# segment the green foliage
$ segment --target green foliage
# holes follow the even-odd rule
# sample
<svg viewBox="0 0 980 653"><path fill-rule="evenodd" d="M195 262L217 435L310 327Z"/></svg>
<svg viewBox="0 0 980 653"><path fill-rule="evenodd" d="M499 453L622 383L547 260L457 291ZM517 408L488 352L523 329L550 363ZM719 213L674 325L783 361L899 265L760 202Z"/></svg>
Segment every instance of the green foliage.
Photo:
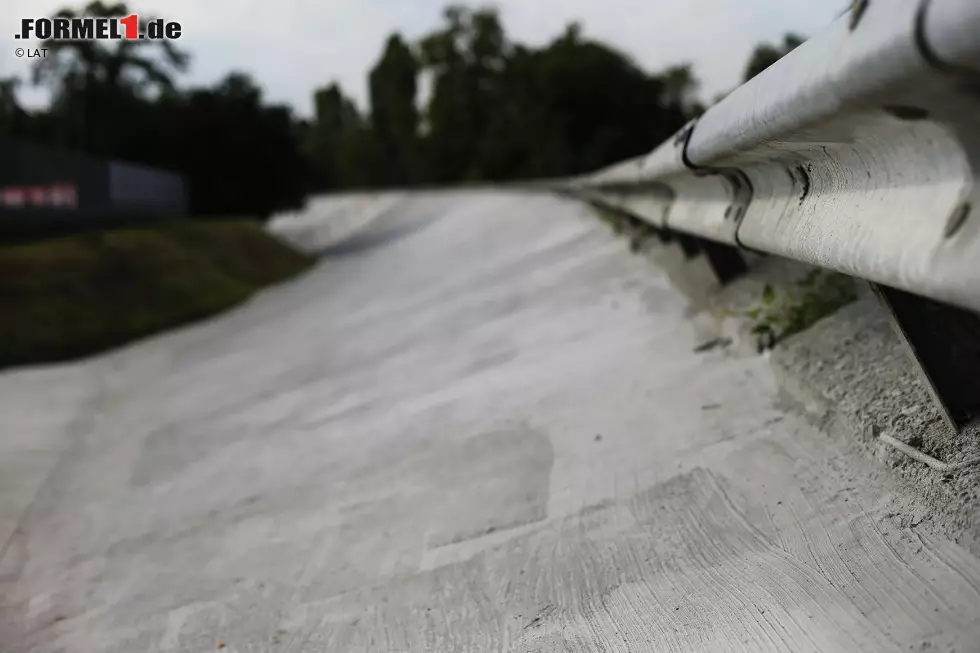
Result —
<svg viewBox="0 0 980 653"><path fill-rule="evenodd" d="M577 30L571 29L539 52L528 54L527 74L522 86L511 97L521 98L524 105L512 115L523 115L528 140L523 174L527 176L556 176L589 172L619 160L648 151L675 132L686 122L687 117L681 108L670 104L662 79L648 75L621 53L603 44L582 39ZM516 134L520 126L515 124L508 132Z"/></svg>
<svg viewBox="0 0 980 653"><path fill-rule="evenodd" d="M18 107L13 92L17 80L0 80L0 128L2 135L173 170L184 175L190 188L191 208L194 214L245 214L263 217L276 210L300 206L312 175L300 147L300 129L288 108L263 103L260 89L243 73L231 73L213 87L178 91L175 77L186 70L189 58L169 41L143 40L46 42L47 56L34 61L33 81L49 88L53 99L48 110L29 113ZM62 9L57 16L121 16L130 13L125 5L94 2L80 10Z"/></svg>
<svg viewBox="0 0 980 653"><path fill-rule="evenodd" d="M626 229L626 219L619 214L610 210L599 207L595 207L594 209L596 213L602 221L609 225L615 234L619 235L624 233Z"/></svg>
<svg viewBox="0 0 980 653"><path fill-rule="evenodd" d="M486 147L493 145L486 139L494 130L494 121L500 119L495 114L507 100L505 71L511 46L507 41L495 11L487 9L472 11L463 7L451 6L444 11L444 26L422 39L419 45L423 67L433 78L432 94L425 115L427 131L424 138L425 176L429 181L443 183L480 180L494 177L485 167Z"/></svg>
<svg viewBox="0 0 980 653"><path fill-rule="evenodd" d="M158 104L161 115L158 124L163 125L166 142L159 147L162 161L185 174L190 179L192 208L200 214L252 215L264 218L277 210L299 206L305 194L309 175L308 164L301 151L299 132L288 107L263 105L261 90L247 75L232 72L212 88L194 89L184 95Z"/></svg>
<svg viewBox="0 0 980 653"><path fill-rule="evenodd" d="M416 105L416 88L419 65L414 53L397 33L388 39L382 58L369 74L369 84L372 110L371 124L376 142L378 160L374 171L376 184L386 186L401 186L413 181L419 169L418 132L419 115Z"/></svg>
<svg viewBox="0 0 980 653"><path fill-rule="evenodd" d="M371 108L367 116L346 120L341 128L330 118L338 111L320 112L310 127L310 151L318 152L317 185L327 188L422 183L449 184L476 181L497 181L583 173L650 149L672 134L700 109L694 95L698 84L689 66L675 66L662 77L645 73L624 55L607 45L584 38L579 25L570 24L561 36L537 49L510 41L495 10L450 6L445 10L442 24L411 47L397 34L389 38L379 62L370 74ZM423 74L431 78L431 94L421 111L415 111L416 78ZM332 105L353 106L332 91ZM349 147L328 146L324 143L356 144Z"/></svg>
<svg viewBox="0 0 980 653"><path fill-rule="evenodd" d="M174 326L211 315L239 303L261 287L292 277L310 265L310 260L267 235L255 221L193 222L167 223L154 228L110 230L22 245L0 246L0 348L0 366L62 360L96 352Z"/></svg>
<svg viewBox="0 0 980 653"><path fill-rule="evenodd" d="M694 74L691 64L673 65L662 73L662 81L664 86L663 93L669 105L680 108L685 114L694 116L703 112L703 106L698 102L696 95L699 83Z"/></svg>
<svg viewBox="0 0 980 653"><path fill-rule="evenodd" d="M109 42L88 40L84 41L50 41L45 43L48 53L36 62L32 73L35 83L53 82L57 90L66 94L78 83L84 86L99 85L116 89L124 88L134 93L143 94L173 89L172 74L185 70L188 63L188 56L176 49L172 42L163 40L118 40ZM94 1L79 11L68 8L59 11L55 17L70 18L81 16L102 17L117 17L130 13L124 3L110 4ZM146 30L147 21L145 16L140 22L140 30Z"/></svg>
<svg viewBox="0 0 980 653"><path fill-rule="evenodd" d="M756 76L803 43L804 39L794 34L786 34L781 45L762 44L756 47L751 56L744 74L744 81L748 81Z"/></svg>
<svg viewBox="0 0 980 653"><path fill-rule="evenodd" d="M96 155L148 164L182 173L190 184L191 213L267 216L274 211L299 207L309 192L350 188L404 186L553 177L584 173L653 149L703 109L696 96L698 82L689 64L676 65L652 75L612 46L587 38L574 22L548 44L532 47L509 38L495 9L448 6L440 25L414 43L392 33L368 76L370 107L363 114L335 83L326 85L314 93L315 113L309 121L297 120L288 108L266 103L259 88L245 75L233 72L212 87L187 89L178 83L189 57L165 40L51 42L47 57L36 60L32 77L51 91L50 109L29 113L17 104L15 78L0 79L0 135L80 150ZM79 10L63 9L58 16L120 16L131 12L125 5L94 2ZM782 47L762 46L753 57L751 75L799 43L790 35ZM419 102L418 87L423 76L432 84L424 106Z"/></svg>
<svg viewBox="0 0 980 653"><path fill-rule="evenodd" d="M752 333L756 335L762 349L808 328L818 321L857 299L857 283L852 277L819 269L814 269L779 293L768 283L763 289L759 304L743 314L753 322Z"/></svg>
<svg viewBox="0 0 980 653"><path fill-rule="evenodd" d="M360 176L361 171L370 169L378 157L374 151L371 135L352 101L346 98L338 85L332 84L314 92L314 121L302 129L302 146L305 155L310 162L312 175L310 182L311 189L317 191L330 190L341 187L358 187L366 184Z"/></svg>

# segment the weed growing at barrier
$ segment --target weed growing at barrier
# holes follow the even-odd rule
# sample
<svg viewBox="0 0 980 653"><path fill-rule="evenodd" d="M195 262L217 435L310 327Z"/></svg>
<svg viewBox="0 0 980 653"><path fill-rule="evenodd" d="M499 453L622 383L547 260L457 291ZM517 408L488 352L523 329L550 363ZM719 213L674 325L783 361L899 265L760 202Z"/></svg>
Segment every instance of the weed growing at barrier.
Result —
<svg viewBox="0 0 980 653"><path fill-rule="evenodd" d="M752 332L755 336L759 350L769 349L782 340L807 329L821 319L835 312L858 298L858 285L854 278L838 273L815 269L778 291L768 284L764 288L759 302L743 315L753 321ZM604 222L618 235L629 236L630 250L635 253L642 251L646 242L656 234L654 229L640 221L601 207L594 207L597 215Z"/></svg>
<svg viewBox="0 0 980 653"><path fill-rule="evenodd" d="M757 305L743 314L754 323L752 333L756 336L757 346L761 350L770 348L780 341L808 328L818 321L857 299L858 287L855 279L845 275L820 269L814 269L779 292L768 284L764 287L760 301Z"/></svg>
<svg viewBox="0 0 980 653"><path fill-rule="evenodd" d="M654 228L637 219L633 219L606 209L596 207L595 211L601 220L610 226L615 234L628 236L631 253L640 253L648 241L654 237L655 233Z"/></svg>
<svg viewBox="0 0 980 653"><path fill-rule="evenodd" d="M621 215L603 208L596 208L595 211L601 220L610 226L614 233L618 235L623 234L626 230L626 218Z"/></svg>

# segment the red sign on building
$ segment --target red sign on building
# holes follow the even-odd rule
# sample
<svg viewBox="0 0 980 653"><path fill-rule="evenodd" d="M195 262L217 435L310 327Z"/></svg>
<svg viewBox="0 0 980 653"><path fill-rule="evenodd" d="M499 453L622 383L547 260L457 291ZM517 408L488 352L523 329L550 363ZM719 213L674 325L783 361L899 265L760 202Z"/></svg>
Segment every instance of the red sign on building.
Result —
<svg viewBox="0 0 980 653"><path fill-rule="evenodd" d="M77 192L75 185L71 183L60 183L58 184L23 186L16 186L0 188L0 205L13 208L22 207L43 207L76 208L78 203Z"/></svg>

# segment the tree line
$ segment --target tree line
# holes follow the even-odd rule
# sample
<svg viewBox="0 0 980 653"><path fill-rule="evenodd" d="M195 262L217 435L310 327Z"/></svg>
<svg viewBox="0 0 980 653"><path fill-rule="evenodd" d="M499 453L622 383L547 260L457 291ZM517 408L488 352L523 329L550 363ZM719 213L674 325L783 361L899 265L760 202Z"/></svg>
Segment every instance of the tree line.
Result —
<svg viewBox="0 0 980 653"><path fill-rule="evenodd" d="M0 132L6 136L169 169L185 175L194 215L268 215L274 211L300 206L308 193L360 188L401 187L562 176L587 172L651 149L704 109L697 98L698 83L690 65L678 65L655 74L647 73L614 47L586 37L576 23L545 45L533 48L509 39L495 10L449 6L439 26L416 43L392 33L368 76L369 106L364 112L334 83L315 90L313 117L300 120L289 107L266 102L258 85L246 74L234 71L213 86L183 89L176 83L189 64L188 55L167 41L48 42L48 56L35 62L30 82L50 89L51 104L43 111L28 111L17 103L18 78L0 79ZM762 45L754 52L744 75L749 79L801 42L790 34L782 45ZM130 14L125 5L94 2L80 10L64 9L57 16L117 16ZM422 103L419 81L426 79L430 91Z"/></svg>

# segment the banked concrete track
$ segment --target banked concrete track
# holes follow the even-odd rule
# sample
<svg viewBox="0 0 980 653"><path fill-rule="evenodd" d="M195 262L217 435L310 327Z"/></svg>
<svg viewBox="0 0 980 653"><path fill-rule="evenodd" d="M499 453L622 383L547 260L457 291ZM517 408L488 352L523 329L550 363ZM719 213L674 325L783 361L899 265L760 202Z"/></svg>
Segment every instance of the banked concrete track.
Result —
<svg viewBox="0 0 980 653"><path fill-rule="evenodd" d="M75 365L4 373L0 378L0 536L0 648L11 653L180 651L286 652L315 651L820 651L974 650L980 640L980 562L956 544L921 527L923 507L782 406L765 359L697 349L702 340L685 299L650 262L625 254L625 246L578 203L546 197L472 192L402 198L355 235L329 247L315 271L217 319Z"/></svg>

